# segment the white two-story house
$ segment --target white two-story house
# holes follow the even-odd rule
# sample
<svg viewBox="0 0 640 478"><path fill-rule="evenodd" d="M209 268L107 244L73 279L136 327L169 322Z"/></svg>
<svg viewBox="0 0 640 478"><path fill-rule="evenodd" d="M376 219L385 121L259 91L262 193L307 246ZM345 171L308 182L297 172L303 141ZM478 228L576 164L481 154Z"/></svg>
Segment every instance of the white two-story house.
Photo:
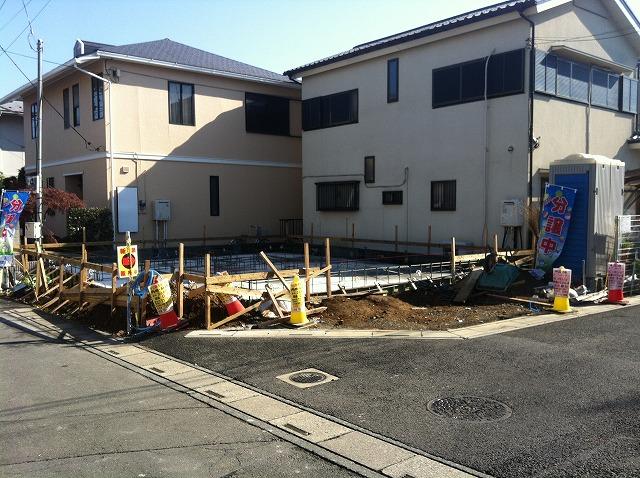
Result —
<svg viewBox="0 0 640 478"><path fill-rule="evenodd" d="M303 211L305 232L323 235L394 240L397 229L399 240L425 242L431 225L433 242L446 242L452 237L478 245L496 233L503 235L500 219L502 200L519 199L524 206L540 200L551 162L574 153L599 154L625 161L628 172L640 168L640 153L628 143L635 130L638 101L637 65L640 54L639 22L624 0L512 0L357 46L346 51L285 72L291 78L302 78L303 116Z"/></svg>

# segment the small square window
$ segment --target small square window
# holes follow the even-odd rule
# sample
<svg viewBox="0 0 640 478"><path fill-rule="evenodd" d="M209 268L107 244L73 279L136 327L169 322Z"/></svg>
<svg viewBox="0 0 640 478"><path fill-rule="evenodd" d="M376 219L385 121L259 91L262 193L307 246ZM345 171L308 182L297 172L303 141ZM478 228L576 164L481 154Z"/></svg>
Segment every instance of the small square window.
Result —
<svg viewBox="0 0 640 478"><path fill-rule="evenodd" d="M399 205L403 204L403 191L382 191L382 201L383 205Z"/></svg>
<svg viewBox="0 0 640 478"><path fill-rule="evenodd" d="M45 183L47 188L54 188L55 186L55 184L54 177L47 177L46 179L46 183Z"/></svg>
<svg viewBox="0 0 640 478"><path fill-rule="evenodd" d="M449 180L447 181L431 181L431 211L456 211L456 180Z"/></svg>
<svg viewBox="0 0 640 478"><path fill-rule="evenodd" d="M375 156L368 156L364 158L364 183L375 183Z"/></svg>

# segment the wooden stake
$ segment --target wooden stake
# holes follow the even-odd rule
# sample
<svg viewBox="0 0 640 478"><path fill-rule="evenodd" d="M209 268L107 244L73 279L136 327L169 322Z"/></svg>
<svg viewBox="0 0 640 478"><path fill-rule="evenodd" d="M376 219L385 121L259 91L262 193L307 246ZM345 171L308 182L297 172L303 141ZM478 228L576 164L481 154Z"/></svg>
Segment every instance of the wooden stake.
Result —
<svg viewBox="0 0 640 478"><path fill-rule="evenodd" d="M81 261L79 279L79 289L80 293L79 298L79 309L81 309L84 301L84 292L86 280L86 273L85 264L87 261L87 256L86 247L83 243L81 251Z"/></svg>
<svg viewBox="0 0 640 478"><path fill-rule="evenodd" d="M309 244L305 242L304 245L304 256L305 278L305 287L306 301L309 302L311 298L310 282L309 277L310 260L309 253Z"/></svg>
<svg viewBox="0 0 640 478"><path fill-rule="evenodd" d="M498 235L496 234L494 234L493 239L494 252L497 254L498 252Z"/></svg>
<svg viewBox="0 0 640 478"><path fill-rule="evenodd" d="M427 254L430 255L431 253L432 232L432 227L430 223L428 226L428 233L427 250Z"/></svg>
<svg viewBox="0 0 640 478"><path fill-rule="evenodd" d="M314 240L314 225L315 224L311 223L310 228L310 243L313 244Z"/></svg>
<svg viewBox="0 0 640 478"><path fill-rule="evenodd" d="M86 227L82 227L82 241L83 245L86 245L87 241L86 232Z"/></svg>
<svg viewBox="0 0 640 478"><path fill-rule="evenodd" d="M112 318L115 314L116 308L116 303L117 297L116 299L117 281L117 264L113 262L112 267L113 267L111 279L111 294L110 305L111 309L110 314Z"/></svg>
<svg viewBox="0 0 640 478"><path fill-rule="evenodd" d="M352 245L352 249L354 248L355 238L355 225L356 224L352 223L351 233Z"/></svg>
<svg viewBox="0 0 640 478"><path fill-rule="evenodd" d="M28 261L28 255L25 251L27 247L28 242L26 237L23 238L24 242L23 249L21 253L22 264L23 266L23 270L27 272L28 274L28 266L29 268Z"/></svg>
<svg viewBox="0 0 640 478"><path fill-rule="evenodd" d="M184 286L183 282L184 278L184 244L179 242L178 255L179 260L178 265L177 290L177 297L178 315L179 319L183 319L183 304Z"/></svg>
<svg viewBox="0 0 640 478"><path fill-rule="evenodd" d="M398 250L398 225L395 225L395 251L397 254Z"/></svg>
<svg viewBox="0 0 640 478"><path fill-rule="evenodd" d="M456 273L456 242L455 237L452 237L451 242L451 261L450 265L452 278L452 283L455 279Z"/></svg>
<svg viewBox="0 0 640 478"><path fill-rule="evenodd" d="M266 290L268 295L279 318L283 318L284 316L282 310L277 302L277 300L270 287L268 286L267 285Z"/></svg>
<svg viewBox="0 0 640 478"><path fill-rule="evenodd" d="M140 316L140 327L145 326L147 305L149 297L148 293L141 301L141 308L139 318ZM150 269L150 265L151 261L147 258L144 263L144 267L145 275L143 278L143 283L147 282Z"/></svg>
<svg viewBox="0 0 640 478"><path fill-rule="evenodd" d="M211 326L211 297L209 293L205 287L205 328L210 330ZM204 265L205 283L206 285L206 278L209 278L211 276L210 265L210 255L208 252L205 256Z"/></svg>
<svg viewBox="0 0 640 478"><path fill-rule="evenodd" d="M203 246L206 246L206 225L203 225Z"/></svg>
<svg viewBox="0 0 640 478"><path fill-rule="evenodd" d="M276 276L283 285L285 289L289 292L290 292L290 286L286 281L279 271L275 266L269 259L263 251L262 250L259 254L262 259L264 260L267 265Z"/></svg>
<svg viewBox="0 0 640 478"><path fill-rule="evenodd" d="M330 267L331 265L330 238L325 238L325 266ZM331 298L332 294L331 277L331 270L329 269L326 273L325 280L326 278L326 292L327 298Z"/></svg>

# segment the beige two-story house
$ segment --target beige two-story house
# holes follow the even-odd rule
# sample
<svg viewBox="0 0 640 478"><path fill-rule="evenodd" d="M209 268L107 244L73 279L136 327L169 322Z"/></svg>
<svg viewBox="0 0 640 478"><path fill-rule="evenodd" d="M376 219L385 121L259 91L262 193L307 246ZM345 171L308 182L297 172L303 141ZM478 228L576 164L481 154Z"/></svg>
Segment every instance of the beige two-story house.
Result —
<svg viewBox="0 0 640 478"><path fill-rule="evenodd" d="M78 40L74 48L74 58L44 75L43 139L43 184L76 193L88 206L113 207L116 239L121 240L124 232L131 231L133 239L227 237L245 234L278 234L280 219L301 218L301 123L300 85L288 77L165 39L156 41L117 46ZM29 83L2 99L23 98L26 110L25 133L27 175L35 174L37 107L34 87ZM65 232L65 217L48 218L45 225L62 237Z"/></svg>
<svg viewBox="0 0 640 478"><path fill-rule="evenodd" d="M353 47L341 53L284 72L292 78L302 78L303 114L303 179L304 225L307 234L348 236L394 241L397 232L400 240L426 242L431 228L432 242L448 242L453 235L460 241L480 245L494 234L504 235L501 218L503 200L525 205L535 203L543 193L551 162L574 153L598 154L622 160L629 171L640 169L640 152L628 143L635 129L638 104L637 62L640 55L639 22L624 0L511 0Z"/></svg>

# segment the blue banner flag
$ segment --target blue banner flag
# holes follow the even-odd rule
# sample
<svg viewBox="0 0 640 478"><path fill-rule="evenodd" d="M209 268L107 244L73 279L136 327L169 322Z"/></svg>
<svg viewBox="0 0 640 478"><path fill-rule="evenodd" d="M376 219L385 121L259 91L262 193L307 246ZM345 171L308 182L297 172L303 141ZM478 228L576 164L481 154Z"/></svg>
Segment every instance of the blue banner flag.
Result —
<svg viewBox="0 0 640 478"><path fill-rule="evenodd" d="M19 223L20 216L25 207L30 195L30 191L2 191L2 197L0 223L0 267L6 267L13 264L13 249L15 230Z"/></svg>
<svg viewBox="0 0 640 478"><path fill-rule="evenodd" d="M567 237L576 194L577 190L571 188L550 184L545 187L545 193L544 200L541 212L540 227L540 236L538 241L537 250L536 269L545 273L550 271L554 263L561 253Z"/></svg>

